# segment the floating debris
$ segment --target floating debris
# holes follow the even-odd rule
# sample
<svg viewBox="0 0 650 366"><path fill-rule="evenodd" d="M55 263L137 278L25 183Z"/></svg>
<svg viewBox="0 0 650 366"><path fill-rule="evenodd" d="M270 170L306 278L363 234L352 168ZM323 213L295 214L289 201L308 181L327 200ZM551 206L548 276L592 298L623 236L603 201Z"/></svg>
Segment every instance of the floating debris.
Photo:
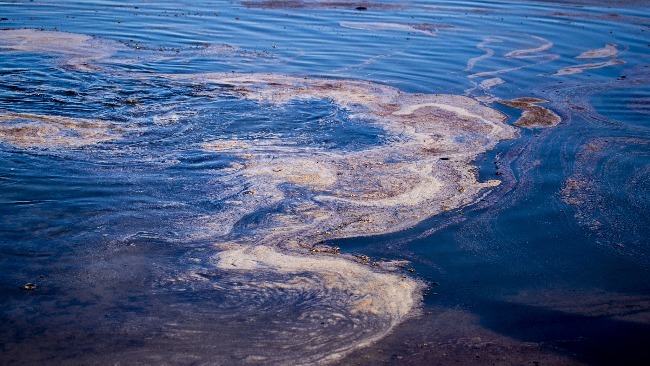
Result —
<svg viewBox="0 0 650 366"><path fill-rule="evenodd" d="M32 283L26 283L20 287L21 290L28 291L33 291L37 289L37 288L36 284Z"/></svg>
<svg viewBox="0 0 650 366"><path fill-rule="evenodd" d="M515 123L516 126L529 128L544 127L551 127L555 126L561 122L561 118L554 112L544 107L536 105L546 103L549 101L535 98L518 98L507 101L498 101L500 103L523 111L522 115Z"/></svg>

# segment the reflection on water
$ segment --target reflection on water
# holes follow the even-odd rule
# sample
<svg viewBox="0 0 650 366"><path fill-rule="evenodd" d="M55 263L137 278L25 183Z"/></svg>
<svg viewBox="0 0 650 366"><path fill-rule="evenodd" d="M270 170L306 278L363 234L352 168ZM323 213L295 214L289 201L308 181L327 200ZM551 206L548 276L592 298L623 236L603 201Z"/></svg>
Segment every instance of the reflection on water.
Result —
<svg viewBox="0 0 650 366"><path fill-rule="evenodd" d="M505 363L638 361L644 354L629 339L647 336L648 221L647 86L647 15L639 8L582 7L567 3L485 3L373 2L242 1L227 4L147 2L133 4L36 1L3 5L0 35L0 216L2 265L0 315L2 359L9 363L199 363L254 364L375 363L401 359L413 364L473 362L479 359ZM611 351L604 356L601 329L613 329Z"/></svg>

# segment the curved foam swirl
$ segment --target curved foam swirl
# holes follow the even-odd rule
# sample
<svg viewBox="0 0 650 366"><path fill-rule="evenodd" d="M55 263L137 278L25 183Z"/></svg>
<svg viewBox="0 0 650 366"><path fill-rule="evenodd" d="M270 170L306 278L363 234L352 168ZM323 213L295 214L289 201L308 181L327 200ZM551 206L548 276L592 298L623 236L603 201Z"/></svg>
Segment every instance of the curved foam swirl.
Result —
<svg viewBox="0 0 650 366"><path fill-rule="evenodd" d="M241 364L294 364L307 365L328 363L361 346L367 345L383 337L388 329L407 317L419 301L413 296L403 296L420 291L420 285L411 279L391 273L377 271L372 267L359 264L334 254L302 256L280 251L269 246L242 246L223 251L212 259L210 267L217 270L217 275L210 276L203 273L185 279L177 277L176 282L184 286L190 285L201 293L218 294L213 308L204 315L206 319L217 317L221 329L226 329L230 336L221 347L230 358ZM189 331L182 325L178 325L177 333Z"/></svg>
<svg viewBox="0 0 650 366"><path fill-rule="evenodd" d="M481 77L493 76L544 64L558 59L560 55L554 54L545 54L541 52L550 50L553 46L552 42L542 37L531 35L527 36L543 43L540 46L512 51L504 55L505 58L518 59L542 59L540 61L530 64L490 71L475 73L468 75L469 79ZM466 71L471 71L477 62L494 55L494 50L486 46L491 43L500 42L501 40L497 38L487 38L476 46L487 53L469 60L467 66Z"/></svg>
<svg viewBox="0 0 650 366"><path fill-rule="evenodd" d="M341 253L323 244L325 240L395 232L409 227L440 212L472 203L483 189L498 185L498 181L479 182L470 163L475 157L496 145L500 140L516 137L516 129L504 123L505 116L471 98L453 95L409 94L392 87L363 81L306 78L274 74L197 74L165 76L180 83L207 83L226 86L215 92L218 97L225 92L265 104L281 104L298 99L324 99L349 112L353 122L368 124L383 131L386 137L381 143L355 150L331 149L287 143L281 139L243 140L222 137L198 143L207 151L226 154L234 160L228 167L215 172L215 179L222 190L209 193L211 197L224 203L222 208L197 220L193 239L212 241L217 251L190 271L173 275L163 274L169 286L202 287L215 290L225 301L212 310L211 316L235 335L222 348L238 361L259 364L292 364L298 355L307 364L328 362L381 338L411 315L420 301L421 283L394 272L388 266ZM120 137L111 125L63 118L11 114L11 118L29 118L51 135L77 134L79 143L89 144ZM57 53L68 66L100 61L110 56L99 53L99 59L87 53L86 48L92 39L81 35L47 34L29 30L29 50L43 52L63 41L70 40L70 48ZM56 137L50 140L28 140L26 146L74 147L73 140ZM249 342L277 346L282 352L248 347ZM245 326L232 319L233 314L254 320ZM200 274L217 270L217 275L206 278ZM159 126L168 123L163 117L154 120ZM184 334L189 329L175 328L174 334ZM256 342L262 334L273 341Z"/></svg>
<svg viewBox="0 0 650 366"><path fill-rule="evenodd" d="M515 129L503 123L505 117L500 113L484 106L472 99L460 96L409 94L390 87L355 81L331 81L323 79L306 79L269 74L261 75L225 76L214 74L205 74L198 76L172 76L234 86L238 93L247 98L279 104L295 98L316 98L329 99L363 119L365 123L375 124L390 134L387 143L360 151L339 152L284 145L267 140L263 142L217 141L203 147L242 157L242 163L232 167L233 174L223 179L232 181L245 180L249 195L242 195L242 206L250 204L254 211L263 199L268 205L287 199L280 186L289 183L310 191L288 203L300 208L294 216L305 222L314 221L322 231L330 231L331 237L346 237L369 233L384 233L406 228L445 209L469 203L480 189L496 183L477 183L468 163L477 155L492 147L501 139L515 137ZM359 221L369 221L373 225L360 225Z"/></svg>
<svg viewBox="0 0 650 366"><path fill-rule="evenodd" d="M226 153L239 158L239 162L231 165L229 174L218 179L231 190L225 190L223 196L230 204L225 210L205 219L202 223L207 238L219 237L212 263L229 276L250 276L253 280L235 289L263 297L280 290L309 298L320 306L334 305L344 317L368 332L341 333L325 355L314 356L310 362L331 360L382 337L407 317L419 302L419 283L382 269L382 265L370 266L371 261L361 261L332 249L320 249L324 240L392 232L409 227L440 212L471 203L482 189L497 185L498 181L478 182L469 163L479 154L494 146L499 140L516 137L516 129L504 123L505 116L465 96L410 94L391 87L367 82L296 77L273 74L228 75L224 74L168 75L176 80L226 85L241 97L266 103L283 103L296 99L326 99L349 111L359 123L369 123L387 131L387 142L358 151L338 151L286 144L279 140L216 140L202 145L206 150ZM257 355L259 362L284 362L269 355ZM290 278L289 282L269 278ZM288 345L296 341L285 340Z"/></svg>
<svg viewBox="0 0 650 366"><path fill-rule="evenodd" d="M417 289L413 282L404 278L395 285L393 276L383 273L376 273L367 267L354 265L349 261L339 257L323 256L304 256L300 257L278 252L272 248L265 246L256 246L226 250L215 256L215 265L222 269L233 269L249 271L269 271L286 274L316 273L320 276L319 281L323 287L329 290L345 291L354 288L358 290L351 296L355 298L351 312L375 314L389 313L401 318L406 317L411 309L415 304L415 298L401 298L405 289L407 293L413 292ZM314 285L308 283L282 283L273 286L290 289L310 288ZM253 284L248 285L264 287L265 284Z"/></svg>

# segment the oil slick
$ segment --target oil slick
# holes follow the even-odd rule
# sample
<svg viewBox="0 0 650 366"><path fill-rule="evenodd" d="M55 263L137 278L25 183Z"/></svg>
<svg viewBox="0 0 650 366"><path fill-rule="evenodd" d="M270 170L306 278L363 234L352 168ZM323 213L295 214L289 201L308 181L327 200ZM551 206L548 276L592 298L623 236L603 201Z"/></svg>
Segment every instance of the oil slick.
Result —
<svg viewBox="0 0 650 366"><path fill-rule="evenodd" d="M647 213L647 199L637 197L638 193L643 191L647 178L650 174L650 165L638 164L639 161L647 161L650 156L648 148L650 144L646 139L622 137L595 137L585 141L578 152L572 174L566 178L559 195L563 202L570 206L578 223L593 233L596 243L616 252L628 256L636 261L647 260L646 246L647 241L642 234L626 237L621 233L641 233L640 224L633 223L624 225L620 225L620 218L623 207L634 206L640 215Z"/></svg>
<svg viewBox="0 0 650 366"><path fill-rule="evenodd" d="M490 148L501 139L516 137L515 130L503 122L505 117L498 112L463 96L411 94L401 92L394 88L371 83L346 80L306 79L273 74L230 76L223 74L203 74L194 76L178 75L172 77L233 86L242 97L262 102L283 103L293 99L306 98L329 99L343 108L349 109L362 123L376 124L390 135L387 143L364 150L338 152L284 144L280 141L249 142L220 140L204 145L206 149L226 152L241 158L241 163L234 167L229 179L244 179L251 192L246 199L262 198L268 202L277 202L284 198L278 187L290 183L314 190L303 197L318 209L297 209L307 223L310 216L318 218L312 222L316 226L302 242L311 245L324 239L391 232L408 227L441 211L443 207L455 207L470 202L476 192L496 182L478 183L468 164L476 155ZM329 236L314 234L318 232L330 232ZM295 232L292 237L306 236Z"/></svg>
<svg viewBox="0 0 650 366"><path fill-rule="evenodd" d="M488 90L498 85L505 83L506 82L502 79L497 77L498 78L492 78L483 80L479 85L479 87L483 90Z"/></svg>
<svg viewBox="0 0 650 366"><path fill-rule="evenodd" d="M244 140L219 138L201 143L204 151L231 156L235 161L214 176L224 190L209 193L226 202L224 207L189 224L197 229L191 240L213 241L215 252L192 269L161 279L161 286L200 286L225 293L237 294L238 316L259 319L264 312L258 299L266 299L274 304L294 303L291 313L297 316L283 325L274 325L275 340L281 343L285 353L255 350L241 359L260 364L281 364L291 362L299 352L305 364L324 363L339 359L353 350L381 339L396 326L417 312L423 286L419 281L401 274L391 265L381 261L364 260L328 247L326 240L389 233L407 228L438 213L473 203L481 192L499 184L496 180L479 182L471 164L476 156L495 146L500 140L517 137L516 129L505 123L506 116L470 98L453 95L409 94L392 87L363 81L308 78L274 74L212 74L178 75L154 75L183 84L207 83L219 86L216 97L226 94L258 102L261 109L269 103L280 105L299 99L329 100L359 123L366 123L385 132L386 141L360 150L335 150L294 144L278 139ZM51 116L6 113L1 115L4 142L22 148L63 148L89 145L120 138L120 128L100 121ZM59 62L80 72L103 71L98 65L110 58L114 50L94 54L93 44L108 45L90 37L65 33L22 30L4 34L3 46L18 52L34 52L57 55ZM165 125L174 114L153 119L156 125ZM307 351L301 340L312 337L313 345ZM200 273L217 271L219 276L207 278ZM320 324L328 324L329 331L319 330ZM134 77L149 78L153 76L133 73ZM226 323L232 311L222 314Z"/></svg>
<svg viewBox="0 0 650 366"><path fill-rule="evenodd" d="M259 297L275 296L280 304L288 298L302 298L301 302L309 302L309 307L297 306L300 311L299 319L311 319L314 324L325 323L334 328L348 322L361 329L339 329L335 334L329 329L321 330L320 339L311 345L320 352L301 351L300 362L306 364L323 363L337 359L352 350L369 344L385 336L387 330L412 315L413 309L419 302L420 284L408 278L403 278L397 274L378 271L373 267L356 263L347 258L328 254L298 256L294 253L280 251L268 246L244 246L223 251L214 257L214 266L226 272L242 273L253 278L237 288L240 292ZM284 329L284 343L292 346L300 343L295 337L314 337L307 334L299 334ZM262 352L253 356L274 364L278 364L278 359ZM328 350L318 349L328 343Z"/></svg>
<svg viewBox="0 0 650 366"><path fill-rule="evenodd" d="M374 224L364 230L368 233L381 234L405 228L440 211L442 205L456 207L471 198L480 189L493 183L477 183L468 164L478 154L488 149L501 139L516 137L515 129L503 123L505 117L496 111L481 105L472 99L460 96L409 94L390 87L370 83L346 80L306 79L272 74L233 76L218 74L204 74L195 76L171 76L175 78L190 78L225 85L232 85L243 97L263 102L280 103L299 98L329 99L343 108L347 108L361 120L379 126L391 136L388 143L361 151L337 152L297 146L275 145L270 141L259 143L220 140L204 146L209 149L218 150L227 149L228 153L242 158L242 163L233 171L248 180L256 196L271 197L277 194L275 187L270 190L260 185L270 183L274 186L291 183L314 189L312 200L325 208L324 201L347 207L336 207L336 223L319 218L322 231L332 231L332 237L347 237L360 234L354 223L361 217L371 217ZM392 212L355 212L366 207L381 208ZM441 157L454 157L444 161Z"/></svg>
<svg viewBox="0 0 650 366"><path fill-rule="evenodd" d="M476 48L485 52L484 54L476 57L474 57L468 60L467 65L465 71L471 71L478 62L485 59L492 57L494 55L494 51L491 47L486 47L488 44L493 43L502 42L501 39L488 37L483 40L483 41L476 45Z"/></svg>
<svg viewBox="0 0 650 366"><path fill-rule="evenodd" d="M121 58L117 53L123 51L138 51L138 61L157 62L169 60L184 60L205 57L219 57L232 59L247 60L253 59L273 63L278 61L264 53L250 51L225 43L216 44L204 43L198 46L173 49L147 47L133 41L127 42L120 42L98 37L75 33L25 28L26 29L8 29L0 30L0 50L4 49L16 52L37 53L55 56L54 61L58 66L76 71L87 72L101 71L110 62L111 66L132 64L137 61L132 58Z"/></svg>

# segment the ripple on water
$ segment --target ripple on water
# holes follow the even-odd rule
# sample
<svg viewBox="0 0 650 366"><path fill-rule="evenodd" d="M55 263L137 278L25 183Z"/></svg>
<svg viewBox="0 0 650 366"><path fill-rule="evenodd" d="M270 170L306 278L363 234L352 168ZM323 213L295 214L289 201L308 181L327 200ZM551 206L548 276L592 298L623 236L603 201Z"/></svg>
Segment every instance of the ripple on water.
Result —
<svg viewBox="0 0 650 366"><path fill-rule="evenodd" d="M308 362L319 362L338 358L352 350L380 339L413 313L419 302L421 283L393 272L384 264L359 263L354 257L322 250L322 240L392 232L409 227L437 213L471 203L481 190L495 186L499 181L478 182L470 163L479 154L494 146L499 140L516 137L516 130L503 122L506 116L467 97L451 95L409 94L394 88L368 82L295 77L277 74L201 74L197 75L153 75L181 83L201 83L229 87L230 94L253 102L282 106L293 101L328 101L349 114L352 122L368 125L389 136L383 143L360 146L352 150L333 150L326 147L291 143L279 138L251 139L230 138L226 135L201 145L207 152L224 153L239 159L215 175L215 180L228 189L216 193L225 204L220 210L194 221L193 240L214 240L216 252L200 269L167 278L170 286L206 281L198 272L218 269L223 279L246 278L242 284L234 285L231 280L207 281L221 291L244 294L253 298L295 299L301 319L323 319L322 314L309 310L316 307L337 309L335 317L330 310L328 321L339 318L354 326L352 330L320 333L320 344L306 357L303 341L305 330L295 326L274 328L286 349L294 349ZM118 136L109 135L110 129L95 131L103 124L48 116L17 115L22 118L29 117L38 130L20 135L33 145L51 146L63 138L35 139L31 135L67 134L72 130L81 137L79 143L94 143ZM46 52L57 43L72 39L78 44L63 52L63 63L75 63L88 38L54 34L44 38L37 32L31 32L38 47L26 47L26 51ZM163 114L148 127L165 128L196 118L201 112L200 108L195 115ZM296 356L266 351L248 355L256 362L272 363L283 362ZM125 123L126 132L136 130L146 136L146 124ZM253 304L247 313L253 317L261 310ZM206 95L217 99L224 94L222 89ZM144 82L152 76L138 75Z"/></svg>
<svg viewBox="0 0 650 366"><path fill-rule="evenodd" d="M312 357L323 360L337 358L355 348L379 339L409 316L419 301L419 283L386 270L383 264L360 263L352 256L323 249L322 241L330 239L393 232L410 226L437 213L472 202L481 190L497 185L498 181L478 182L469 163L478 154L495 145L500 139L516 137L516 130L504 123L504 115L467 97L448 95L408 94L391 87L366 82L297 77L274 74L231 75L227 74L202 74L198 75L168 75L170 79L230 85L241 97L258 102L281 105L297 100L325 99L347 110L361 122L379 127L390 136L385 143L351 151L338 151L310 146L286 144L282 139L249 140L221 139L202 145L207 151L222 152L241 158L220 179L223 185L234 188L222 196L231 203L221 212L206 216L196 224L198 240L218 237L211 263L226 277L247 276L246 284L235 288L227 284L219 285L234 291L242 291L262 297L273 296L279 289L294 296L308 296L310 303L332 306L348 320L369 332L337 334L346 342L329 343L327 355L318 353ZM309 278L294 284L276 280L270 282L259 276L284 278L288 275ZM256 360L278 363L278 355L258 354ZM290 331L283 340L287 347L295 345L296 334ZM194 276L182 275L171 282L190 282ZM335 337L325 331L322 336Z"/></svg>
<svg viewBox="0 0 650 366"><path fill-rule="evenodd" d="M561 193L562 201L574 207L576 218L580 224L589 229L601 244L609 246L613 250L639 261L647 260L647 252L645 246L644 226L650 210L650 203L643 193L648 191L648 178L650 174L650 156L647 148L650 143L646 140L635 138L592 138L583 145L575 163L574 173L565 180ZM632 208L637 220L623 220L627 208Z"/></svg>
<svg viewBox="0 0 650 366"><path fill-rule="evenodd" d="M140 281L125 281L134 294L155 292L160 302L170 305L167 313L141 317L137 310L120 332L136 340L154 324L162 338L187 345L209 345L210 354L221 362L233 361L257 364L289 364L299 357L305 364L328 362L382 337L413 314L420 301L421 283L396 272L390 264L357 259L324 244L328 239L387 233L403 229L438 213L472 203L482 191L498 185L498 181L479 182L470 162L501 140L517 136L516 129L504 123L505 116L469 97L408 93L377 83L271 74L228 75L224 74L163 75L146 66L150 73L131 73L127 77L143 82L142 88L168 88L173 91L156 100L129 96L127 106L118 104L128 96L116 90L114 100L106 100L102 88L89 95L124 119L120 128L102 120L7 112L0 117L4 143L20 148L62 149L111 141L124 148L113 161L125 158L147 164L143 151L153 155L174 149L174 163L160 167L162 172L181 161L187 149L200 150L201 157L221 161L219 168L203 170L200 178L184 185L157 171L145 180L133 173L132 185L170 178L169 191L155 192L161 198L187 189L213 203L212 209L182 216L186 236L179 242L209 242L215 244L180 266L166 258L149 256L157 250L138 256L129 251L156 240L156 235L142 235L142 243L129 240L115 244L120 255L106 256L91 276L80 275L78 293L111 298L86 287L110 271L115 278L132 274L113 273L112 260L128 262L138 258L129 268L155 277L156 288L142 290ZM43 53L76 74L113 74L110 66L165 59L181 61L188 52L203 58L249 57L248 62L264 56L228 44L181 49L179 57L170 48L158 51L135 42L115 43L72 33L25 30L0 31L0 46L12 53ZM504 50L502 58L494 57L497 42L509 47L513 42L502 34L484 38L477 48L485 53L467 61L468 74L478 65L484 68L461 78L484 91L510 82L506 74L558 60L557 41L545 35L517 35L520 48ZM279 134L252 126L244 133L236 127L246 119L231 120L233 130L217 130L215 120L224 117L224 109L205 107L223 102L264 112L272 125L275 117L305 109L329 109L315 118L324 118L323 138L303 139L301 135ZM615 190L587 181L593 171L576 169L564 192L566 203L576 204L576 217L589 228L594 220L620 230L612 216L603 217L582 192ZM388 19L346 17L327 23L367 31L371 37L383 30L422 34L427 41L439 41L446 32L437 32L446 25ZM396 9L399 5L370 2L246 1L245 7L269 9L306 8L354 10L347 14L369 14L361 10ZM523 111L518 127L537 127L558 124L559 117L535 98L520 98L504 102ZM610 44L580 53L577 58L606 58L559 70L560 75L568 76L586 69L621 64L616 47ZM373 58L362 62L359 69L372 64L378 71L394 62L393 53L371 48ZM513 14L501 9L474 9L459 22L469 29L478 18L491 13L508 18ZM647 169L636 170L622 195L632 197L632 187L646 181ZM399 81L410 71L420 84L428 84L431 77L407 62ZM352 140L360 135L368 141L351 147L322 142ZM145 208L131 224L134 229L152 220ZM172 356L172 363L202 362L188 355ZM227 335L216 342L207 322ZM611 151L628 143L643 146L641 141L621 140ZM160 354L145 356L151 363L165 361ZM193 295L211 306L201 307L191 303ZM443 77L458 82L448 65ZM151 106L167 98L171 101L157 110ZM156 341L144 338L138 346L142 349ZM312 30L323 24L309 19ZM110 84L118 77L110 75L103 82ZM460 14L468 9L442 10ZM332 124L346 117L345 126ZM257 118L258 111L247 114L247 118ZM232 32L224 28L210 35ZM181 98L174 95L195 88ZM595 166L593 161L584 160L585 166ZM161 228L172 221L159 220ZM407 51L401 60L414 57ZM606 159L602 153L590 159ZM197 157L195 166L205 167ZM470 42L480 42L481 34ZM440 65L427 63L433 69Z"/></svg>
<svg viewBox="0 0 650 366"><path fill-rule="evenodd" d="M93 71L97 69L99 63L106 61L122 48L119 43L100 39L81 34L56 31L48 31L32 29L5 29L0 32L0 46L13 51L52 54L58 56L60 61L65 65L80 71Z"/></svg>

